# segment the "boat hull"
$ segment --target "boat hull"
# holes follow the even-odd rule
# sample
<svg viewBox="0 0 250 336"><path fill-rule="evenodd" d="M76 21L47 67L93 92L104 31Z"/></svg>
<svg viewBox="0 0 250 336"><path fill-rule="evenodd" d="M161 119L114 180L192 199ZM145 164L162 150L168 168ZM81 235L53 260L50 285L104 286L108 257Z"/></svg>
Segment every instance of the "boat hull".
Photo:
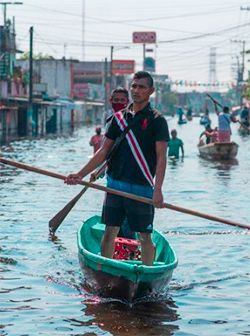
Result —
<svg viewBox="0 0 250 336"><path fill-rule="evenodd" d="M185 119L181 119L183 120L178 120L178 122L176 122L180 125L188 123L187 122L187 120Z"/></svg>
<svg viewBox="0 0 250 336"><path fill-rule="evenodd" d="M143 281L139 279L131 280L126 277L122 276L115 276L105 271L99 270L95 270L91 265L87 266L88 263L85 258L81 255L79 255L79 259L81 268L84 274L85 282L90 290L94 293L103 297L110 298L114 298L131 303L132 302L138 299L167 291L169 283L172 277L173 270L168 272L157 278L153 280L147 281Z"/></svg>
<svg viewBox="0 0 250 336"><path fill-rule="evenodd" d="M78 253L80 265L84 275L85 283L91 291L103 297L116 298L130 303L137 299L150 295L164 292L168 289L168 285L172 277L173 272L177 265L177 259L175 254L165 237L156 231L152 234L153 240L156 246L156 260L153 266L144 266L140 260L119 260L106 258L100 255L100 244L104 229L104 225L100 224L100 216L94 216L84 223L78 232ZM85 239L88 235L89 239Z"/></svg>
<svg viewBox="0 0 250 336"><path fill-rule="evenodd" d="M199 152L201 157L208 159L219 160L229 160L233 159L237 156L238 150L238 144L234 143L235 142L225 143L219 143L215 142L217 143L211 143L206 145L198 146Z"/></svg>

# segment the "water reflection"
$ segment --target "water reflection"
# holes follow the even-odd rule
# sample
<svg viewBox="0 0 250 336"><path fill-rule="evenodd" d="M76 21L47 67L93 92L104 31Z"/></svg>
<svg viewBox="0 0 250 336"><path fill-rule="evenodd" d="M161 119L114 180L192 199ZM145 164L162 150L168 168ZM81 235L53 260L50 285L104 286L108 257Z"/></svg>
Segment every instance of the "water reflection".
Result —
<svg viewBox="0 0 250 336"><path fill-rule="evenodd" d="M239 163L237 159L225 160L212 160L204 159L200 157L199 158L199 163L201 167L208 168L213 168L229 170L235 166L237 166Z"/></svg>
<svg viewBox="0 0 250 336"><path fill-rule="evenodd" d="M154 335L174 335L174 332L180 328L173 323L180 318L177 312L178 307L174 301L170 299L160 302L142 302L135 304L131 307L120 302L113 301L109 302L102 302L98 303L94 302L90 303L82 302L86 306L83 310L86 315L93 317L92 324L104 330L109 332L113 335L141 335L145 336ZM70 321L73 323L81 323L78 321Z"/></svg>

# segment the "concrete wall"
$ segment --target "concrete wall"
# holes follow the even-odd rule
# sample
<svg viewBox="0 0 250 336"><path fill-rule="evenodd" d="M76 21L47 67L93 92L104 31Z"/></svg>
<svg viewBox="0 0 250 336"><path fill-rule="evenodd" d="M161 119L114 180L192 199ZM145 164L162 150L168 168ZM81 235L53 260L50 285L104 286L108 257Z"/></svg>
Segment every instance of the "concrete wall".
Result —
<svg viewBox="0 0 250 336"><path fill-rule="evenodd" d="M65 60L34 60L33 65L33 79L35 83L46 83L47 85L48 92L47 92L49 96L53 96L70 97L70 84L71 82L70 65L73 61ZM29 71L29 60L17 60L17 65L22 67L25 71Z"/></svg>

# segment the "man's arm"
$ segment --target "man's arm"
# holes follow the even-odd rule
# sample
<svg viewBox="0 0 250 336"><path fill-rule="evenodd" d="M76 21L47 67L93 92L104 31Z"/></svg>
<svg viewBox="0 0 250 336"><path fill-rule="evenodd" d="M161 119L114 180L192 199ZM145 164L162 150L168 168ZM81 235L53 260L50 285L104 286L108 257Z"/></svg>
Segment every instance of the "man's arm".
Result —
<svg viewBox="0 0 250 336"><path fill-rule="evenodd" d="M161 208L163 205L162 185L164 180L166 168L167 161L166 158L167 146L167 142L163 141L157 141L156 144L156 149L157 161L156 168L155 185L153 197L153 202L155 207Z"/></svg>
<svg viewBox="0 0 250 336"><path fill-rule="evenodd" d="M104 162L109 152L113 146L114 142L114 141L106 137L105 136L102 146L88 162L79 172L72 174L68 175L65 180L66 185L67 184L76 184L84 178L82 177L84 177L90 173L95 169L101 164Z"/></svg>
<svg viewBox="0 0 250 336"><path fill-rule="evenodd" d="M230 114L230 120L235 123L238 121L236 117L232 114Z"/></svg>

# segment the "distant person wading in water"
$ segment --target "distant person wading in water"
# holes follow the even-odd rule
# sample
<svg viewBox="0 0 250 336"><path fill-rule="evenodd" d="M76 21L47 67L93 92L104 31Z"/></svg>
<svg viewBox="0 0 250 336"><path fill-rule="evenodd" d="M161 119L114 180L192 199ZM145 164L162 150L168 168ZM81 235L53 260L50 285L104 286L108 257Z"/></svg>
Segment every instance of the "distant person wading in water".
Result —
<svg viewBox="0 0 250 336"><path fill-rule="evenodd" d="M178 138L177 137L177 132L174 128L171 132L171 137L172 137L168 143L168 157L174 157L177 159L179 159L179 150L181 149L182 154L182 158L184 158L184 145L182 140Z"/></svg>
<svg viewBox="0 0 250 336"><path fill-rule="evenodd" d="M90 146L93 146L94 153L96 153L99 149L101 146L103 138L103 135L101 133L101 127L96 127L95 131L96 133L95 135L91 137L90 142L89 141Z"/></svg>

